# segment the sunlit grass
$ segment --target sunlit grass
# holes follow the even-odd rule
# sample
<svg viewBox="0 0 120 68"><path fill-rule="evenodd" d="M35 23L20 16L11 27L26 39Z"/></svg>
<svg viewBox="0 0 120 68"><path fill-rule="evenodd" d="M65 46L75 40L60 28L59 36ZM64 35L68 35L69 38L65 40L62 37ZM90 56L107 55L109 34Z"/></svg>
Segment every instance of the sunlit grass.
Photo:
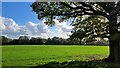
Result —
<svg viewBox="0 0 120 68"><path fill-rule="evenodd" d="M77 60L78 61L84 61L95 60L93 59L97 60L102 59L108 56L109 52L108 46L72 46L56 45L57 46L49 45L37 45L39 46L31 45L33 46L29 45L18 45L12 46L14 45L10 46L9 45L7 46L1 46L2 48L2 60L3 66L35 66L40 64L44 64L52 61L60 62L69 61Z"/></svg>

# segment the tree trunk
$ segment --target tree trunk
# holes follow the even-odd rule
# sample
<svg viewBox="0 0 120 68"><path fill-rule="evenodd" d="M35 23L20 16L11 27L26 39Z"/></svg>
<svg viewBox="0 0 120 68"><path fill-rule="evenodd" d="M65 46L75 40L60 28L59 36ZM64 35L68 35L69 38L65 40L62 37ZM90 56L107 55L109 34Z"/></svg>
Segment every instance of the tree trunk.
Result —
<svg viewBox="0 0 120 68"><path fill-rule="evenodd" d="M109 20L109 30L110 34L109 41L110 44L109 45L110 52L109 55L109 59L111 62L120 63L120 38L119 40L120 34L118 33L117 22L117 15L114 15L110 17Z"/></svg>

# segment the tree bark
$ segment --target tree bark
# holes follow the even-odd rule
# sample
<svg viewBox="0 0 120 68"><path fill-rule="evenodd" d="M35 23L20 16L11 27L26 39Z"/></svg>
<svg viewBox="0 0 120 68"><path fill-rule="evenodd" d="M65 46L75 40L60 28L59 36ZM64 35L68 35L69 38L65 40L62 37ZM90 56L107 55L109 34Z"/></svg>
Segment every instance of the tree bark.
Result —
<svg viewBox="0 0 120 68"><path fill-rule="evenodd" d="M109 59L111 62L120 63L120 38L119 40L120 35L118 31L117 22L117 15L112 15L109 19L109 34L110 32L109 43L110 43L109 46L110 53L109 54Z"/></svg>

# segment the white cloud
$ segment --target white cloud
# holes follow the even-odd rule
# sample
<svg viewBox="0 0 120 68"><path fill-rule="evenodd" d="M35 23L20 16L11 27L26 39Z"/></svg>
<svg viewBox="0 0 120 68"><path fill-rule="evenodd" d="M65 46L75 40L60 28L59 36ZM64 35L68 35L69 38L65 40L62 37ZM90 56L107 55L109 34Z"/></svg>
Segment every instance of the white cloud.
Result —
<svg viewBox="0 0 120 68"><path fill-rule="evenodd" d="M56 22L55 27L56 27L55 32L56 33L58 33L56 34L60 36L58 37L69 38L69 36L71 33L73 27L69 25L68 26L66 22L63 22L61 23L57 20L53 20Z"/></svg>
<svg viewBox="0 0 120 68"><path fill-rule="evenodd" d="M37 28L37 24L30 22L29 22L25 24L26 29L25 29L28 34L31 35L35 35L37 33L38 29Z"/></svg>
<svg viewBox="0 0 120 68"><path fill-rule="evenodd" d="M15 23L16 22L12 19L3 17L0 17L0 22L1 20L0 25L3 25L1 26L0 27L0 31L2 31L2 35L4 35L10 38L16 38L20 36L21 35L26 35L25 31L21 29L19 25Z"/></svg>
<svg viewBox="0 0 120 68"><path fill-rule="evenodd" d="M38 37L47 38L57 36L57 37L68 38L69 36L67 35L71 34L72 27L66 24L66 22L61 23L60 24L58 20L55 20L56 24L55 25L53 29L53 27L49 28L47 24L46 26L43 22L39 23L34 23L30 21L28 22L24 25L18 25L14 20L10 18L0 17L0 23L1 27L0 25L0 31L2 31L2 35L7 36L9 38L17 38L22 35L25 35L34 37Z"/></svg>

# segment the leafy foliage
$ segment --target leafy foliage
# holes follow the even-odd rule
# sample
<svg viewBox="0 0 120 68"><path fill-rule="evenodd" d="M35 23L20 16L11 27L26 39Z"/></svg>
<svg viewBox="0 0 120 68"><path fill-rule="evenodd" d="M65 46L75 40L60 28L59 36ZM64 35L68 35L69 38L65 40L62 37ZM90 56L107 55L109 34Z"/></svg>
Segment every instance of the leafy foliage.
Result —
<svg viewBox="0 0 120 68"><path fill-rule="evenodd" d="M115 12L115 14L119 14L119 9L120 11L119 5L120 7L120 2L114 3L116 2L109 2L111 3L107 2L102 3L100 2L95 3L97 2L34 2L31 6L34 12L36 12L38 15L38 19L45 18L46 18L50 19L51 23L53 19L57 17L55 16L60 16L62 20L63 19L67 19L71 17L77 17L83 15L101 15L107 17L107 18L111 16L108 16L114 12L111 11L115 10L114 14Z"/></svg>
<svg viewBox="0 0 120 68"><path fill-rule="evenodd" d="M109 38L109 25L106 19L107 18L105 18L101 16L93 16L95 15L83 17L76 19L76 20L72 25L74 26L73 35L76 33L80 33L75 35L80 37L80 34L84 35L81 37L85 37L85 36L90 39L92 39L93 37L93 39L98 37L103 38Z"/></svg>
<svg viewBox="0 0 120 68"><path fill-rule="evenodd" d="M60 18L59 21L62 22L62 21L70 19L73 23L72 23L75 27L73 31L73 35L76 34L77 36L76 32L79 33L77 32L82 32L86 33L89 38L100 37L105 37L109 38L109 27L108 29L109 25L108 25L109 20L113 14L115 14L119 15L120 11L119 13L120 7L120 2L114 3L116 2L109 2L111 3L107 2L102 3L100 2L41 2L43 3L39 2L35 2L30 6L34 9L32 10L37 13L39 18L37 19L40 19L45 18L46 20L45 24L52 26L56 23L52 21L54 20L52 19ZM90 15L89 17L84 20L82 20L82 19L84 15ZM105 19L106 17L108 20L108 22L102 21L100 21ZM96 16L97 15L99 16Z"/></svg>

